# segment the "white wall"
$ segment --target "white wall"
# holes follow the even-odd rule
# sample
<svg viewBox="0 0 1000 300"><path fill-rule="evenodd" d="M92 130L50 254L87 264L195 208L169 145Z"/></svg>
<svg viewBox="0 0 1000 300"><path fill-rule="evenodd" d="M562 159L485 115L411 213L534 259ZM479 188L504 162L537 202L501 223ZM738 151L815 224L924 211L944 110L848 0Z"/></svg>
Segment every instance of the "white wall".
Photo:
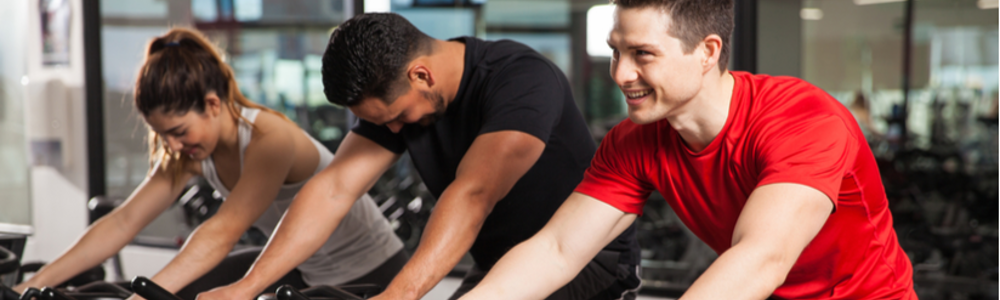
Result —
<svg viewBox="0 0 1000 300"><path fill-rule="evenodd" d="M26 24L22 43L24 52L25 74L28 83L25 87L24 99L25 129L30 151L32 142L53 141L61 144L61 164L43 165L35 162L31 168L31 188L32 210L35 233L28 239L23 259L27 261L50 261L67 248L82 232L87 224L86 203L87 199L86 184L87 165L83 58L82 11L81 0L70 0L71 13L69 66L42 66L42 52L41 21L38 0L30 0L22 10Z"/></svg>

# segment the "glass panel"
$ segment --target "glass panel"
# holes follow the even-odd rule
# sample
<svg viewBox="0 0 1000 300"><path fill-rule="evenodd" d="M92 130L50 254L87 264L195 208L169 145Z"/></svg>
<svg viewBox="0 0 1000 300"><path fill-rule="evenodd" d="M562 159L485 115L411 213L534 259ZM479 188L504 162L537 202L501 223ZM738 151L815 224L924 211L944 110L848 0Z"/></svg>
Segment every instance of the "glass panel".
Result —
<svg viewBox="0 0 1000 300"><path fill-rule="evenodd" d="M891 184L899 187L896 192L899 202L894 208L894 218L899 226L913 233L901 237L901 243L911 256L914 266L914 281L919 296L923 299L955 299L996 298L997 274L998 191L997 130L998 40L998 14L995 1L914 0L914 6L909 113L907 124L911 142L905 150L897 154L895 170L882 171L891 176L902 172L904 180L886 181L887 189ZM992 2L992 8L980 8Z"/></svg>
<svg viewBox="0 0 1000 300"><path fill-rule="evenodd" d="M532 1L520 0L498 1L494 0L486 2L483 6L483 14L487 26L493 28L505 28L518 27L527 29L568 28L570 25L570 5L569 1Z"/></svg>
<svg viewBox="0 0 1000 300"><path fill-rule="evenodd" d="M415 8L399 7L393 6L393 12L397 13L404 17L424 33L434 38L443 40L461 36L475 36L475 12L470 8L427 8L423 7Z"/></svg>
<svg viewBox="0 0 1000 300"><path fill-rule="evenodd" d="M0 9L0 175L0 233L29 233L32 223L28 176L29 172L24 113L24 87L27 83L25 63L27 56L22 41L28 40L27 29L23 27L30 23L22 12L29 11L29 1L17 1L4 4L6 9Z"/></svg>
<svg viewBox="0 0 1000 300"><path fill-rule="evenodd" d="M996 212L998 202L997 153L998 18L995 1L914 0L910 45L904 45L906 1L759 0L759 67L762 73L799 76L827 91L852 111L868 140L879 166L899 240L914 266L915 289L921 299L995 298L998 222ZM904 107L904 57L908 50L910 54L908 101Z"/></svg>
<svg viewBox="0 0 1000 300"><path fill-rule="evenodd" d="M972 1L918 0L915 4L911 91L910 116L907 127L918 135L914 145L922 149L929 149L938 146L952 147L963 159L965 169L970 172L989 171L995 173L997 168L997 153L996 128L998 79L998 17L996 9L981 9Z"/></svg>
<svg viewBox="0 0 1000 300"><path fill-rule="evenodd" d="M888 117L894 105L899 107L903 98L901 87L902 77L902 60L904 4L900 2L863 5L858 5L851 1L803 1L803 9L814 9L821 12L821 19L804 19L801 26L802 78L826 91L846 105L854 102L857 92L867 96L868 117L859 117L863 129L869 136L884 134L899 137L898 128L889 133L889 124L884 116Z"/></svg>

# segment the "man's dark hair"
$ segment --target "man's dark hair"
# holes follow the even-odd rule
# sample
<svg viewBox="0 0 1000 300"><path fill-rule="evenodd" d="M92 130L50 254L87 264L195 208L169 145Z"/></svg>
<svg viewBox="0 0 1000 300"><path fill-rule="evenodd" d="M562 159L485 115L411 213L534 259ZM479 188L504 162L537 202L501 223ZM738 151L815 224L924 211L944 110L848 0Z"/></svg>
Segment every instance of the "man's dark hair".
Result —
<svg viewBox="0 0 1000 300"><path fill-rule="evenodd" d="M725 70L728 64L730 49L730 40L734 25L733 0L610 0L611 3L623 8L641 8L652 7L661 9L670 15L671 21L668 33L682 41L684 53L690 53L706 37L711 34L718 34L722 39L723 43L718 64L720 70Z"/></svg>
<svg viewBox="0 0 1000 300"><path fill-rule="evenodd" d="M331 103L351 107L366 98L378 98L390 103L403 92L408 90L405 80L404 72L409 62L418 56L430 52L433 39L420 31L404 18L394 13L370 13L356 16L339 26L332 34L322 59L322 75L325 95Z"/></svg>

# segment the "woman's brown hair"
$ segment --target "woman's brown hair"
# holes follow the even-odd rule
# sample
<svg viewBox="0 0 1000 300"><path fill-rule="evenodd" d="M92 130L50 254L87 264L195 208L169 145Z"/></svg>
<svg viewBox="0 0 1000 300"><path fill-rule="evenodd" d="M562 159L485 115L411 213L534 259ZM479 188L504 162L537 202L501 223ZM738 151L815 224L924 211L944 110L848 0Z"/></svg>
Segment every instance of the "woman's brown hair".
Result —
<svg viewBox="0 0 1000 300"><path fill-rule="evenodd" d="M274 113L288 120L284 115L250 101L239 91L232 69L223 60L209 40L196 30L181 28L173 28L163 35L153 39L148 45L144 62L139 72L135 87L135 106L144 117L154 112L182 115L192 111L204 114L206 106L205 98L208 93L215 92L236 123L237 118L242 119L239 106L255 108ZM190 158L172 151L160 135L150 128L148 136L151 168L164 168L177 185L184 168L190 162Z"/></svg>

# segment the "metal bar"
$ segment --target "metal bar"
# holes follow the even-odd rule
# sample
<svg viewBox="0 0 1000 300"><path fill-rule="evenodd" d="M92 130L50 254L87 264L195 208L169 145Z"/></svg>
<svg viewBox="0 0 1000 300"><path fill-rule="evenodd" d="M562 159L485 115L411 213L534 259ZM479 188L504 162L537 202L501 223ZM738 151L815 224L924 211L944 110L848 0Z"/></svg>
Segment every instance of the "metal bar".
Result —
<svg viewBox="0 0 1000 300"><path fill-rule="evenodd" d="M104 123L103 112L103 79L101 55L101 27L100 0L84 0L82 10L83 16L84 54L86 109L86 121L88 161L88 195L87 199L106 194L106 179Z"/></svg>
<svg viewBox="0 0 1000 300"><path fill-rule="evenodd" d="M912 68L911 69L912 51L912 38L913 20L914 14L913 10L914 0L907 0L905 4L904 27L903 64L903 75L902 81L903 99L901 115L899 119L901 131L900 136L900 145L901 149L905 149L908 141L908 131L907 127L909 94L911 82Z"/></svg>
<svg viewBox="0 0 1000 300"><path fill-rule="evenodd" d="M734 20L735 26L732 34L730 51L732 62L732 70L746 71L752 73L757 73L757 9L758 5L757 0L739 0L734 2ZM718 62L724 64L729 62Z"/></svg>

